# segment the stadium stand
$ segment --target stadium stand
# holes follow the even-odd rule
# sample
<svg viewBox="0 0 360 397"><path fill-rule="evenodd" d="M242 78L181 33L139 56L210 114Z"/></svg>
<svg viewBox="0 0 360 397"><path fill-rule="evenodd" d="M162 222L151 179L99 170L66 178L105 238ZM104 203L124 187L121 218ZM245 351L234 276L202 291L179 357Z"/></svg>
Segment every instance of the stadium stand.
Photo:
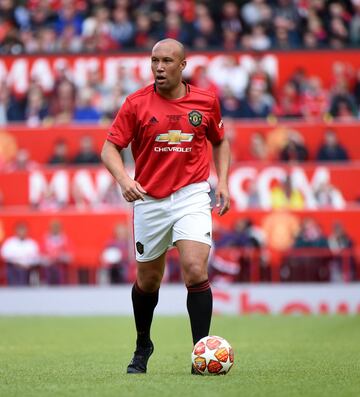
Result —
<svg viewBox="0 0 360 397"><path fill-rule="evenodd" d="M32 0L18 2L7 0L0 4L0 245L12 234L19 221L26 223L31 237L39 244L42 257L28 281L33 284L125 282L135 280L131 236L127 245L114 243L113 230L131 230L131 212L111 178L99 163L99 154L106 135L107 127L128 94L152 80L147 68L148 50L159 38L170 37L183 41L188 49L187 81L217 94L220 100L225 124L231 143L233 161L230 176L233 213L220 220L215 214L215 247L210 264L213 280L236 282L282 282L303 281L334 282L360 280L360 191L355 182L360 174L359 114L360 106L360 57L357 47L360 42L360 1L263 0L218 2L183 0L132 1ZM49 270L49 257L57 251L49 236L47 254L44 235L58 224L71 247L67 259ZM176 251L172 251L168 259L167 281L179 281ZM0 285L9 283L4 260L0 265ZM120 245L125 260L120 267L114 248ZM125 151L124 160L130 170L133 166L130 153Z"/></svg>

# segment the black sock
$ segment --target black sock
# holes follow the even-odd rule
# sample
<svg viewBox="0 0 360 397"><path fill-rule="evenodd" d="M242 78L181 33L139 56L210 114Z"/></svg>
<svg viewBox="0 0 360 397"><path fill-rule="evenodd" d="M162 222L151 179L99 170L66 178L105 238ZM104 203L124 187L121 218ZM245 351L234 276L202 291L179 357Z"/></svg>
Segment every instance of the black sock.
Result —
<svg viewBox="0 0 360 397"><path fill-rule="evenodd" d="M187 307L190 319L193 341L194 344L203 337L209 334L211 320L212 314L212 309L213 303L212 294L209 281L205 279L205 281L198 284L187 287L188 291L187 300Z"/></svg>
<svg viewBox="0 0 360 397"><path fill-rule="evenodd" d="M137 333L137 340L136 342L138 346L148 346L150 341L150 330L152 322L153 317L153 313L158 301L159 290L152 293L148 293L140 289L137 282L133 285L132 292L132 297L134 316Z"/></svg>

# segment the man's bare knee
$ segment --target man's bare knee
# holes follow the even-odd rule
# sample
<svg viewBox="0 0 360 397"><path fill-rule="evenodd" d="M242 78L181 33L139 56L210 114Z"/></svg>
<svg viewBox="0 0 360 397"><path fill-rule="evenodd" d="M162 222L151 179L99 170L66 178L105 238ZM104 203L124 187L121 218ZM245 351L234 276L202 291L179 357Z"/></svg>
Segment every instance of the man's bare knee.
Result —
<svg viewBox="0 0 360 397"><path fill-rule="evenodd" d="M207 263L201 262L200 262L196 260L191 261L187 260L182 266L184 280L186 285L188 286L193 285L200 283L208 278L207 267Z"/></svg>
<svg viewBox="0 0 360 397"><path fill-rule="evenodd" d="M143 291L148 292L153 292L159 289L161 282L162 278L162 274L158 272L156 272L149 270L151 271L143 271L138 273L137 278L137 282L139 286Z"/></svg>
<svg viewBox="0 0 360 397"><path fill-rule="evenodd" d="M137 262L137 282L139 286L143 291L148 292L153 292L159 289L163 277L165 262L165 255L162 256L152 261L141 263L143 262Z"/></svg>

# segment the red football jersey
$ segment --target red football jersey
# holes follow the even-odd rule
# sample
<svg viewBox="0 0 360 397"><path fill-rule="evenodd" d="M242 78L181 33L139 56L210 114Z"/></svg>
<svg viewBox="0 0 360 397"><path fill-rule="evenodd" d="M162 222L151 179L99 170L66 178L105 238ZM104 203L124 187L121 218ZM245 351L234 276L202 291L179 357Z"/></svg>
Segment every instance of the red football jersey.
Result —
<svg viewBox="0 0 360 397"><path fill-rule="evenodd" d="M207 140L214 144L220 143L224 135L224 130L218 100L214 94L189 85L186 86L187 90L185 97L173 100L166 99L156 92L156 85L150 85L128 96L118 113L109 131L107 139L121 148L127 147L130 142L135 162L135 180L139 182L149 195L156 198L163 198L189 184L204 181L209 177L210 167L207 146Z"/></svg>

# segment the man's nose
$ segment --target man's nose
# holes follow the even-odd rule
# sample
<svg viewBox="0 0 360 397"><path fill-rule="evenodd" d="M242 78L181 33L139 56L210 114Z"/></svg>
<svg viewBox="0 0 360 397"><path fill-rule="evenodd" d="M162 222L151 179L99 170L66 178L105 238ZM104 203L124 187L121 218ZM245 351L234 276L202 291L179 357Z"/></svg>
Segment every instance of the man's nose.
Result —
<svg viewBox="0 0 360 397"><path fill-rule="evenodd" d="M163 70L164 69L164 65L160 60L159 63L158 62L156 70L159 71Z"/></svg>

